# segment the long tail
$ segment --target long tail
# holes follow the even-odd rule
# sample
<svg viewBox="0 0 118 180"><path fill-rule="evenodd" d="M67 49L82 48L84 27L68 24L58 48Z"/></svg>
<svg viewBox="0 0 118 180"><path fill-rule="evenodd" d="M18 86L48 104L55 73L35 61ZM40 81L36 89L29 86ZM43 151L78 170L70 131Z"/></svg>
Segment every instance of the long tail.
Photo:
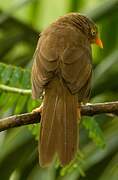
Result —
<svg viewBox="0 0 118 180"><path fill-rule="evenodd" d="M63 166L67 164L73 159L75 154L77 150L77 108L78 100L77 95L72 95L69 91L63 84L63 82L60 82L58 78L49 84L46 90L42 115L41 124L41 131L39 145L39 158L40 164L43 168L44 167L48 166L52 161L55 155L57 154L60 161L62 165Z"/></svg>

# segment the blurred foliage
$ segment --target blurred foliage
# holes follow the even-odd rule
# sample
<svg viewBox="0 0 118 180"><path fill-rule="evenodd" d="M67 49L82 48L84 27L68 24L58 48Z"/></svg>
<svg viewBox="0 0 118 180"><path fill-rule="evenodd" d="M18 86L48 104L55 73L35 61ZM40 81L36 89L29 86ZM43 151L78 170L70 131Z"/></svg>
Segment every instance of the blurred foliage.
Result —
<svg viewBox="0 0 118 180"><path fill-rule="evenodd" d="M40 32L59 16L69 12L79 12L84 13L91 17L96 22L99 27L101 39L103 40L104 45L104 49L102 50L95 46L93 46L93 64L94 72L92 88L91 103L97 102L114 101L118 99L118 85L117 81L118 69L118 21L118 0L105 0L101 1L97 0L88 0L90 1L81 0L11 0L13 1L5 0L0 2L0 81L0 118L7 116L31 111L33 108L38 106L41 102L41 100L34 101L31 97L30 86L30 73L33 55L36 45L38 37ZM80 150L72 163L67 166L68 167L61 168L58 163L52 165L51 167L43 169L39 167L38 160L37 142L39 131L39 125L35 125L13 129L0 133L0 179L7 180L38 180L36 179L45 180L89 180L93 179L98 180L118 180L118 122L118 117L111 115L104 115L102 114L94 117L83 117L80 129ZM16 90L23 90L23 93L20 93Z"/></svg>

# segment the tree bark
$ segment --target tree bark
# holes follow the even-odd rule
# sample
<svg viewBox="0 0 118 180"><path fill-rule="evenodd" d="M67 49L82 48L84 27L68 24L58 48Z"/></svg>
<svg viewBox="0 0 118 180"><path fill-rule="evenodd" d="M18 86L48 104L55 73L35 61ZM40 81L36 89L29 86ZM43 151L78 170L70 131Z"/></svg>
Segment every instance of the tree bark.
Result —
<svg viewBox="0 0 118 180"><path fill-rule="evenodd" d="M30 112L32 113L28 113L17 115L11 116L0 120L0 132L8 129L16 127L30 124L39 123L41 119L41 117L40 113L36 112L34 113ZM111 113L117 115L118 115L118 101L114 101L116 102L101 103L91 104L81 105L81 115L90 116L97 115L95 114L107 113Z"/></svg>

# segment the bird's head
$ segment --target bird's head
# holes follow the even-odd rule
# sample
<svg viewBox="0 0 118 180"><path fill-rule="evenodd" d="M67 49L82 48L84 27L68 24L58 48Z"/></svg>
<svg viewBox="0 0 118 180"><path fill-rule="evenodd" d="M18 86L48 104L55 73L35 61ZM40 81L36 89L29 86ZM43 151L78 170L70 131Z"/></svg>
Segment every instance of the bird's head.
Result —
<svg viewBox="0 0 118 180"><path fill-rule="evenodd" d="M65 18L66 16L69 22L70 20L70 24L71 23L77 28L83 32L87 37L89 41L92 45L94 43L96 44L101 48L103 48L103 44L100 38L99 39L98 29L95 23L89 18L88 17L78 13L70 13L65 16Z"/></svg>
<svg viewBox="0 0 118 180"><path fill-rule="evenodd" d="M101 48L103 48L103 44L100 38L99 39L98 29L94 22L86 17L83 17L87 19L88 27L89 27L88 30L88 38L91 44L95 43L96 44Z"/></svg>

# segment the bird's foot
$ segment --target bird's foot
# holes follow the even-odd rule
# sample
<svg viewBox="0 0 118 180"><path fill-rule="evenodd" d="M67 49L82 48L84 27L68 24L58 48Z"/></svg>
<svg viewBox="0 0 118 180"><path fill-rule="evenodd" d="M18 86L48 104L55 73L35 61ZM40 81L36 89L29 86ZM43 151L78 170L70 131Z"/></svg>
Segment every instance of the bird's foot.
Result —
<svg viewBox="0 0 118 180"><path fill-rule="evenodd" d="M43 102L39 107L32 110L33 113L38 112L38 113L42 113L43 106Z"/></svg>

